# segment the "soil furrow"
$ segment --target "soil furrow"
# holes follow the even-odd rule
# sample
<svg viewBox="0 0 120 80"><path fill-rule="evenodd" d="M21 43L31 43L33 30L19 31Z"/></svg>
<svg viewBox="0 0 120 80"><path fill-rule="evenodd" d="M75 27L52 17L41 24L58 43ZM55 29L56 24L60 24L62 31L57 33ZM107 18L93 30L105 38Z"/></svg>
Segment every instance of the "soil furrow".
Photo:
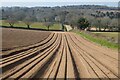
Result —
<svg viewBox="0 0 120 80"><path fill-rule="evenodd" d="M15 68L13 68L5 73L5 74L2 75L3 76L3 78L9 77L10 75L12 75L20 70L32 62L34 62L36 59L40 58L42 56L45 55L46 52L48 52L51 48L46 49L46 50L37 56L34 57L33 58L30 58L30 60L24 61L24 63L18 66L17 66ZM52 46L51 46L52 47ZM48 51L47 50L48 50ZM10 72L10 73L9 73ZM6 75L7 74L7 75Z"/></svg>
<svg viewBox="0 0 120 80"><path fill-rule="evenodd" d="M101 65L102 66L102 69L99 69L106 75L109 73L109 75L111 75L113 78L117 78L117 76L114 75L113 73L111 73L111 71L109 71L108 69L106 73L102 69L106 70L107 68L105 69L105 67L103 68L103 65L102 65L99 62L96 63L99 64L99 66ZM88 55L89 53L86 53L85 51L80 51L84 53L84 56L85 54ZM80 48L78 49L79 51L82 50L80 47L76 44ZM94 61L98 61L92 57L90 57L94 59ZM96 66L98 65L95 64ZM75 43L74 40L73 41ZM93 61L92 63L94 63ZM88 57L87 57L89 59ZM89 56L90 56L90 55ZM98 67L99 68L99 67Z"/></svg>
<svg viewBox="0 0 120 80"><path fill-rule="evenodd" d="M56 78L64 78L65 80L66 77L66 73L67 67L66 63L67 65L67 59L66 61L67 56L66 49L66 44L64 42L64 47L63 54L60 65L58 71ZM63 38L65 42L65 36L63 34Z"/></svg>
<svg viewBox="0 0 120 80"><path fill-rule="evenodd" d="M83 45L79 46L82 51L85 52L86 52L100 63L110 70L110 72L111 70L113 74L114 73L117 77L118 72L117 74L118 66L117 68L118 64L118 61L116 59L115 63L111 62L111 58L105 57L107 56L102 55L98 52L94 52L93 50L87 49L84 45L82 46ZM111 66L107 66L110 64L112 63L112 65ZM73 41L74 41L74 40L73 39ZM76 40L76 42L77 42L77 41ZM98 53L99 53L99 54L98 55ZM107 61L107 59L108 59L108 60Z"/></svg>
<svg viewBox="0 0 120 80"><path fill-rule="evenodd" d="M104 54L105 56L107 56L116 60L118 60L117 58L119 57L117 57L119 55L111 50L109 49L107 50L107 48L106 49L104 49L99 46L96 45L90 42L89 41L82 38L79 36L74 34L71 34L71 36L74 35L75 38L76 38L76 40L78 40L81 44L84 44L86 47L88 47L93 50L97 52L100 52L101 54ZM114 53L111 55L111 54L109 54L112 51ZM91 46L93 46L91 47ZM86 44L85 44L86 43ZM114 55L113 55L114 54Z"/></svg>
<svg viewBox="0 0 120 80"><path fill-rule="evenodd" d="M75 46L69 37L67 35L67 37L69 41L68 42L70 46L70 48L72 51L73 54L74 52L74 56L73 57L75 58L77 65L78 70L79 72L80 78L93 78L90 76L92 72L92 76L94 76L94 78L99 78L98 77L97 74L96 74L91 66L82 56L78 55L78 51L77 53ZM90 70L90 74L89 72Z"/></svg>
<svg viewBox="0 0 120 80"><path fill-rule="evenodd" d="M55 40L53 38L53 40L50 44L50 46L48 43L48 46L47 44L45 48L45 44L42 48L44 48L40 50L42 51L39 50L40 48L38 50L38 51L33 52L27 55L14 60L5 64L1 65L2 69L3 73L4 72L8 69L12 68L19 64L23 63L25 60L29 60L29 59L38 55L38 54L46 49L52 45L57 38L57 34Z"/></svg>
<svg viewBox="0 0 120 80"><path fill-rule="evenodd" d="M44 61L44 60L50 58L48 57L52 54L49 54L56 48L57 44L56 45L57 40L53 45L54 46L50 46L52 47L48 50L45 50L47 51L43 53L44 55L37 59L33 62L31 63L27 66L18 72L14 75L11 76L11 78L21 78L19 77L27 78L28 76L31 77L33 76L34 71L36 71L36 70L38 67L39 66L44 66L39 64L41 63L42 65ZM31 73L30 74L30 72L31 72ZM34 69L34 70L33 70L33 69Z"/></svg>
<svg viewBox="0 0 120 80"><path fill-rule="evenodd" d="M53 54L49 60L50 61L46 61L46 64L38 71L34 77L35 78L42 78L43 75L47 73L45 72L48 72L48 70L52 64L53 63L54 63L53 66L55 64L54 61L57 55L57 53L60 47L61 43L62 38L61 40L62 37L57 38L60 40L56 40L59 42L55 44L57 44L57 47L55 47L55 52L54 50ZM61 34L57 34L60 35L61 37Z"/></svg>
<svg viewBox="0 0 120 80"><path fill-rule="evenodd" d="M0 74L0 78L3 80L10 79L18 80L27 79L34 80L38 79L43 80L41 79L46 80L53 79L51 80L61 79L65 80L69 79L76 80L86 80L84 79L93 80L91 79L103 80L120 79L118 75L118 56L117 58L118 53L107 48L102 47L77 35L73 33L67 32L61 32L53 31L55 32L50 32L49 35L46 33L46 36L41 35L42 37L39 36L39 34L36 35L38 35L38 39L37 40L33 40L32 44L27 46L19 47L19 46L17 42L15 45L18 46L18 47L14 48L11 47L10 50L4 51L0 56L4 55L2 56L4 57L0 59L0 69L2 69L2 74ZM25 41L30 40L28 39L24 39ZM37 37L35 36L31 34L33 37ZM40 38L44 37L44 39L40 39ZM23 36L22 36L22 37L26 38ZM14 45L15 44L11 44L12 45ZM13 40L15 39L10 39ZM36 41L35 43L33 42Z"/></svg>
<svg viewBox="0 0 120 80"><path fill-rule="evenodd" d="M36 48L45 44L49 42L54 36L54 34L51 34L49 37L40 43L26 47L26 51L29 50L33 50L31 49ZM19 55L17 51L16 50L17 55L16 53L15 55L4 58L2 58L2 62L3 64L5 60L6 63L9 59L11 60L12 59L16 59L18 57L26 54L25 51L21 52L19 52ZM32 46L32 47L31 48L31 46ZM12 54L12 53L11 52L11 54Z"/></svg>
<svg viewBox="0 0 120 80"><path fill-rule="evenodd" d="M0 55L0 57L1 55L3 59L4 58L10 56L15 55L19 53L30 49L35 48L39 46L44 44L51 39L52 39L52 36L54 36L54 33L51 33L48 38L44 40L40 43L35 44L28 46L20 48L19 48L12 50L8 51L4 54ZM50 39L49 40L49 38L50 38Z"/></svg>
<svg viewBox="0 0 120 80"><path fill-rule="evenodd" d="M58 53L59 55L56 62L55 66L54 66L52 71L50 75L49 74L49 79L54 78L55 80L58 73L59 67L62 59L64 48L65 50L64 45L64 38L62 38L63 40L63 42L61 46L62 46L59 51Z"/></svg>
<svg viewBox="0 0 120 80"><path fill-rule="evenodd" d="M43 78L49 79L49 78L51 74L54 70L54 68L57 63L58 57L61 57L58 55L60 55L62 50L61 50L63 46L63 34L61 34L62 36L61 43L59 48L56 54L56 56L53 61L52 60L50 67L49 65L48 70L47 68L45 72L47 73L43 74L44 75L40 77Z"/></svg>
<svg viewBox="0 0 120 80"><path fill-rule="evenodd" d="M74 78L72 79L77 78L78 78L78 74L80 74L74 70L77 70L77 68L73 66L75 65L75 66L77 65L72 62L74 62L72 54L69 47L66 35L65 36L65 40L66 46L67 60L67 73L65 74L67 74L66 78Z"/></svg>

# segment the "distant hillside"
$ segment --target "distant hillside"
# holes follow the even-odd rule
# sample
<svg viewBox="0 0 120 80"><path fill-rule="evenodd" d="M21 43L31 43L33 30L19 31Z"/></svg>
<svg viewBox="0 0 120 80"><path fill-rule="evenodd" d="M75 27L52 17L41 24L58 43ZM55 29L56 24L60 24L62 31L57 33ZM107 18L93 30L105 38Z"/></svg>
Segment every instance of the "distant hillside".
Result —
<svg viewBox="0 0 120 80"><path fill-rule="evenodd" d="M117 26L117 30L118 30L118 26L117 24L119 23L115 23L119 20L117 20L120 14L120 12L119 12L117 7L112 7L96 5L72 5L74 6L70 5L72 6L63 6L59 7L61 6L51 7L2 7L0 11L1 14L2 12L2 15L0 15L1 20L7 20L7 24L8 22L10 25L16 22L17 21L22 21L27 25L32 23L29 22L52 22L65 24L73 26L74 27L79 25L77 24L79 19L82 18L86 18L88 21L90 25L91 26L95 26L99 27L100 30L100 26L105 28L106 30L106 23L108 28L109 25L110 26L114 27L113 28L109 27L110 28L109 30L116 30L116 26ZM115 26L115 29L114 28Z"/></svg>
<svg viewBox="0 0 120 80"><path fill-rule="evenodd" d="M1 17L4 21L5 20L11 17L14 18L14 16L17 20L21 21L25 19L24 18L27 16L32 16L32 19L33 17L35 21L45 21L45 18L47 18L46 21L55 21L56 16L60 16L60 15L64 16L64 17L69 15L71 16L75 15L76 16L91 15L93 13L97 13L95 12L99 10L102 11L117 11L118 8L116 7L111 7L96 5L75 5L71 6L66 6L58 7L60 6L52 7L30 7L32 8L25 7L2 7L0 11L0 13L2 13Z"/></svg>

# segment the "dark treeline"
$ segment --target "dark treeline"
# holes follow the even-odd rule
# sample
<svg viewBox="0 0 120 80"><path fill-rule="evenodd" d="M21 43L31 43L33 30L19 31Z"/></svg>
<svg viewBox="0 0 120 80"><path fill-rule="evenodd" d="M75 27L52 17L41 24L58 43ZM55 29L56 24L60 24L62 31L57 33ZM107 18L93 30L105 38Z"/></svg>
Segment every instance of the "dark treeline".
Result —
<svg viewBox="0 0 120 80"><path fill-rule="evenodd" d="M92 26L96 27L96 30L100 31L100 30L104 29L104 31L108 30L112 31L120 30L120 28L118 26L118 18L120 13L119 12L117 7L111 7L95 5L78 5L76 6L66 6L58 7L60 6L52 7L30 7L32 8L24 7L2 7L0 11L2 14L1 20L4 20L9 23L11 27L18 21L23 21L28 27L29 28L31 24L31 23L36 22L43 22L48 25L51 25L51 23L56 22L62 23L63 24L67 24L71 25L75 30L75 28L84 29L88 29Z"/></svg>

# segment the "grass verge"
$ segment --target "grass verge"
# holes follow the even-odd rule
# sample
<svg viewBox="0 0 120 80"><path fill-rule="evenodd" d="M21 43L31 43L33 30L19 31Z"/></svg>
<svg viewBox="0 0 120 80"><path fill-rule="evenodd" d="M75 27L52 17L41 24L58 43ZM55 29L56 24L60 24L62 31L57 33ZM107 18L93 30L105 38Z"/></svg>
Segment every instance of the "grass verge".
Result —
<svg viewBox="0 0 120 80"><path fill-rule="evenodd" d="M105 46L109 48L116 49L118 49L120 46L119 44L112 43L107 41L107 40L99 38L94 37L89 34L88 34L84 32L76 31L72 31L79 35L83 37L84 38L85 38L93 42L100 44L101 46Z"/></svg>

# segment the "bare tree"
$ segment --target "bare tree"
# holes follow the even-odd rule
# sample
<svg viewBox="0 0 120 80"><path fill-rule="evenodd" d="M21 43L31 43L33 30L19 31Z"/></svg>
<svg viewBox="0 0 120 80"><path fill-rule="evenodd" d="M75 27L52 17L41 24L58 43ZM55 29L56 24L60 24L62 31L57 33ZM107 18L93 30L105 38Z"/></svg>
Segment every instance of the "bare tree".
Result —
<svg viewBox="0 0 120 80"><path fill-rule="evenodd" d="M30 26L34 21L34 17L28 16L22 21L27 25L27 28L30 28Z"/></svg>
<svg viewBox="0 0 120 80"><path fill-rule="evenodd" d="M10 27L14 27L14 24L18 22L15 20L6 20L7 23L9 23Z"/></svg>
<svg viewBox="0 0 120 80"><path fill-rule="evenodd" d="M50 26L54 25L53 24L52 22L45 22L42 24L48 28L49 31Z"/></svg>
<svg viewBox="0 0 120 80"><path fill-rule="evenodd" d="M6 21L5 22L9 23L10 27L13 27L16 22L17 24L17 21L14 15L10 15Z"/></svg>

